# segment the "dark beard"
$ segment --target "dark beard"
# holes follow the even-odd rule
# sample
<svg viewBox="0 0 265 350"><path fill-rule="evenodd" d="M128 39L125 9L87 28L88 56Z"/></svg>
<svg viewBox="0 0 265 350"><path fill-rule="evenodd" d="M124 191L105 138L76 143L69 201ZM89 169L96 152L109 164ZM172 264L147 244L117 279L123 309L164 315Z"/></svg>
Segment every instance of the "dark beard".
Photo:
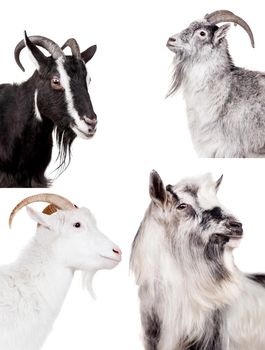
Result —
<svg viewBox="0 0 265 350"><path fill-rule="evenodd" d="M57 142L58 150L58 155L56 159L59 163L59 164L55 170L53 170L57 172L56 178L60 176L68 167L70 163L71 159L71 147L73 142L76 137L76 135L70 127L63 127L57 126L55 130L56 144Z"/></svg>

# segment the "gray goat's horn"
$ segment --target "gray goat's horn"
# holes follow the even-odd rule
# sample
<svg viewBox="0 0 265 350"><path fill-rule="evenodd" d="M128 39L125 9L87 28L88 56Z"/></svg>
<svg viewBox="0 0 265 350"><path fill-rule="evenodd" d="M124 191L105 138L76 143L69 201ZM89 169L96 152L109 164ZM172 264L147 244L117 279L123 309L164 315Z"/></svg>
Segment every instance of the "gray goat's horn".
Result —
<svg viewBox="0 0 265 350"><path fill-rule="evenodd" d="M81 59L81 55L79 46L77 42L74 38L69 38L71 39L68 39L62 47L61 49L63 50L64 49L67 47L69 47L71 50L73 56L79 59Z"/></svg>
<svg viewBox="0 0 265 350"><path fill-rule="evenodd" d="M55 60L63 56L64 56L64 54L61 48L53 41L45 37L41 36L29 36L28 39L34 44L38 46L42 47L48 51ZM24 69L20 61L20 53L25 46L25 41L21 40L17 45L14 51L14 54L16 62L20 68L24 71Z"/></svg>
<svg viewBox="0 0 265 350"><path fill-rule="evenodd" d="M213 24L217 24L221 22L231 22L240 25L248 34L253 48L255 47L254 38L253 34L248 24L241 18L230 11L226 10L221 10L213 12L210 14L206 14L204 18L210 23Z"/></svg>
<svg viewBox="0 0 265 350"><path fill-rule="evenodd" d="M11 227L13 219L17 212L25 206L32 203L39 202L46 202L52 204L55 208L64 210L65 209L69 209L76 208L76 206L67 199L61 196L54 194L47 193L45 194L41 194L33 195L29 197L26 198L16 205L16 206L12 211L9 218L9 226ZM46 214L50 214L56 210L51 211L47 210L45 212Z"/></svg>

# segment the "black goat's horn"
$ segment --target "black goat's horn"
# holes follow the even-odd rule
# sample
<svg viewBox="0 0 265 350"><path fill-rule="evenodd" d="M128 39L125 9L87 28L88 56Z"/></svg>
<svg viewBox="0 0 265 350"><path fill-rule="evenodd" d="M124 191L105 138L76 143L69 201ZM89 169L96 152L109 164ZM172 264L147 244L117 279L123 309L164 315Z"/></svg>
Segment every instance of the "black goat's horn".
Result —
<svg viewBox="0 0 265 350"><path fill-rule="evenodd" d="M77 42L74 38L69 38L71 39L68 39L62 47L61 49L63 50L64 49L67 47L69 47L71 50L73 56L79 59L81 59L81 55L79 46Z"/></svg>
<svg viewBox="0 0 265 350"><path fill-rule="evenodd" d="M244 20L230 11L226 10L220 10L218 11L213 12L210 14L206 14L204 18L211 24L217 24L221 22L231 22L240 25L247 33L248 34L253 48L255 47L254 38L253 34L250 27L249 26Z"/></svg>
<svg viewBox="0 0 265 350"><path fill-rule="evenodd" d="M61 48L53 41L45 37L41 36L31 36L27 38L34 44L38 46L42 47L48 51L55 60L56 60L61 57L64 57L64 54ZM14 51L14 54L16 62L20 68L24 71L24 69L20 61L20 52L24 49L26 45L24 40L21 40L17 45ZM25 34L26 36L26 31Z"/></svg>

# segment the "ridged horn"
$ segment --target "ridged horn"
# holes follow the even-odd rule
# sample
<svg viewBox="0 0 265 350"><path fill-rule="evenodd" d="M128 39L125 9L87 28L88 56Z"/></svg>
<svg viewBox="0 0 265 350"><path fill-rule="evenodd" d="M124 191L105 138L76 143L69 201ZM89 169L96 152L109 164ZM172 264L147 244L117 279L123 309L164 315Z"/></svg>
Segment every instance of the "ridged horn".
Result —
<svg viewBox="0 0 265 350"><path fill-rule="evenodd" d="M71 38L67 40L61 48L63 50L67 47L69 47L71 50L73 56L79 59L81 59L81 55L79 46L77 42L74 38Z"/></svg>
<svg viewBox="0 0 265 350"><path fill-rule="evenodd" d="M76 208L76 206L67 199L61 196L54 194L47 193L45 194L39 194L30 196L24 199L16 205L16 206L12 211L9 218L9 226L11 227L13 219L17 212L25 206L32 203L39 202L46 202L53 205L54 207L55 208L63 210L68 209ZM50 211L53 209L50 206L48 206L46 209ZM51 208L47 209L49 207Z"/></svg>
<svg viewBox="0 0 265 350"><path fill-rule="evenodd" d="M210 23L213 24L217 24L223 22L231 22L240 25L247 33L250 39L252 47L254 48L255 46L254 37L251 29L247 23L240 17L236 15L232 12L227 10L221 10L210 13L211 14L206 14L204 18Z"/></svg>
<svg viewBox="0 0 265 350"><path fill-rule="evenodd" d="M65 56L61 48L53 41L45 37L41 36L29 36L28 39L34 44L43 48L47 50L55 60L61 57ZM17 45L14 51L14 54L16 62L20 68L24 71L24 67L22 65L20 61L20 54L22 50L23 49L24 49L26 45L24 40L21 40ZM26 37L26 33L25 31L25 35Z"/></svg>

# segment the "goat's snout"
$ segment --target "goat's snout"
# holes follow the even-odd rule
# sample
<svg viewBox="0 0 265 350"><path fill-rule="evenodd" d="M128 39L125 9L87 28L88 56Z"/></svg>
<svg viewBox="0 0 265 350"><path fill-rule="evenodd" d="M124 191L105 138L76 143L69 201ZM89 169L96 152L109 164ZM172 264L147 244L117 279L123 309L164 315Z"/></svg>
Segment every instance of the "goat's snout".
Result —
<svg viewBox="0 0 265 350"><path fill-rule="evenodd" d="M97 117L95 113L92 117L86 117L85 115L84 119L86 123L88 126L88 131L90 134L94 134L96 132L97 126Z"/></svg>
<svg viewBox="0 0 265 350"><path fill-rule="evenodd" d="M243 231L242 224L240 222L233 220L229 220L227 224L227 226L231 231L233 235L235 234L237 236L241 236L243 235Z"/></svg>
<svg viewBox="0 0 265 350"><path fill-rule="evenodd" d="M167 42L167 47L169 48L175 46L176 38L172 37L170 37Z"/></svg>
<svg viewBox="0 0 265 350"><path fill-rule="evenodd" d="M115 254L120 255L122 255L122 253L120 249L118 248L113 249L115 248L112 249L112 250Z"/></svg>

